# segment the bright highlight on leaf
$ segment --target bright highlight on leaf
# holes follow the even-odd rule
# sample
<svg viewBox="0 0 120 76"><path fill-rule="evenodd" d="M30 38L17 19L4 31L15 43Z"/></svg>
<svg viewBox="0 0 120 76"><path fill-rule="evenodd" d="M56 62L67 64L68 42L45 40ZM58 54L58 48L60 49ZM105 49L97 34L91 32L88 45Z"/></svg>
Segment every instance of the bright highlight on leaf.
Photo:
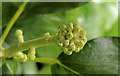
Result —
<svg viewBox="0 0 120 76"><path fill-rule="evenodd" d="M65 54L70 55L71 55L73 51L78 52L81 50L87 41L87 38L85 37L86 35L86 31L82 29L78 23L79 22L75 22L73 23L69 23L66 25L61 25L59 29L61 30L58 32L58 39L57 37L58 41L57 43L61 48L61 45L63 49L61 50L63 50Z"/></svg>

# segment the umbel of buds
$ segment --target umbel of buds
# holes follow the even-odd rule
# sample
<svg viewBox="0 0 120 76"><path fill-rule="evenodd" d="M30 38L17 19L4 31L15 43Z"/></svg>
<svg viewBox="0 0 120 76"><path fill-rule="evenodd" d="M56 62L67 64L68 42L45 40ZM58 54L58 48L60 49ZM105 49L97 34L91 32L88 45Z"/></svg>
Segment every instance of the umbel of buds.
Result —
<svg viewBox="0 0 120 76"><path fill-rule="evenodd" d="M78 52L81 50L87 41L86 35L86 31L82 29L78 23L79 22L75 22L73 23L69 23L65 25L66 24L61 25L59 28L59 30L57 40L57 44L61 47L65 54L70 55L71 55L73 51Z"/></svg>

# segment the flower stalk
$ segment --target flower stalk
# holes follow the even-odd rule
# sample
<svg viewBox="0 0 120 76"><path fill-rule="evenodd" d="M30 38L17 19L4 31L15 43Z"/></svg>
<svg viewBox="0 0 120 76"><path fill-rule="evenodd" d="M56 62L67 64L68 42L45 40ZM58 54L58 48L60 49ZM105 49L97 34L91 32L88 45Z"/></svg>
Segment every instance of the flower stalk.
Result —
<svg viewBox="0 0 120 76"><path fill-rule="evenodd" d="M44 37L36 39L31 40L29 41L25 41L21 43L16 44L4 50L6 51L4 53L6 54L3 56L7 57L11 57L15 55L17 53L21 51L23 51L28 50L31 46L35 48L36 48L50 44L54 44L56 41L57 36L56 38L56 36L58 35L54 35L49 37L51 38L48 40L47 41L45 37Z"/></svg>

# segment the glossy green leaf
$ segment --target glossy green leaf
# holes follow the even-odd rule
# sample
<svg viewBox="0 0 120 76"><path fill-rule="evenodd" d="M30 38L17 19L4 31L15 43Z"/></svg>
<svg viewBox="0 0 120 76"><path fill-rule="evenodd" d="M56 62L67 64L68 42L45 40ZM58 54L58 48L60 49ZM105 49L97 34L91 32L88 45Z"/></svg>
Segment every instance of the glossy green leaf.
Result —
<svg viewBox="0 0 120 76"><path fill-rule="evenodd" d="M27 6L26 7L25 12L30 13L27 15L38 14L42 14L49 13L58 12L65 11L70 9L75 8L79 6L83 6L85 4L89 2L29 2Z"/></svg>
<svg viewBox="0 0 120 76"><path fill-rule="evenodd" d="M16 74L18 69L18 62L14 59L7 59L6 61L6 65L12 74ZM4 70L3 69L3 71L4 71Z"/></svg>
<svg viewBox="0 0 120 76"><path fill-rule="evenodd" d="M88 41L87 43L82 50L78 53L73 53L73 54L69 56L70 55L65 55L63 52L58 58L58 60L63 64L73 70L81 74L118 74L118 44L119 42L120 44L120 41L118 42L119 39L119 38L106 37L104 38L98 38ZM61 72L61 71L66 71L68 70L63 70L64 66L63 68L59 68L60 66L61 65L57 66L56 65L57 64L52 65L52 72L58 74L62 73ZM58 69L60 70L57 70Z"/></svg>
<svg viewBox="0 0 120 76"><path fill-rule="evenodd" d="M26 7L24 11L24 16L30 16L30 17L37 14L45 14L57 12L63 12L77 7L82 6L88 3L89 2L28 2ZM3 24L4 24L3 27L5 27L8 22L12 17L16 11L23 2L3 2L2 5L2 14L3 18L2 16Z"/></svg>

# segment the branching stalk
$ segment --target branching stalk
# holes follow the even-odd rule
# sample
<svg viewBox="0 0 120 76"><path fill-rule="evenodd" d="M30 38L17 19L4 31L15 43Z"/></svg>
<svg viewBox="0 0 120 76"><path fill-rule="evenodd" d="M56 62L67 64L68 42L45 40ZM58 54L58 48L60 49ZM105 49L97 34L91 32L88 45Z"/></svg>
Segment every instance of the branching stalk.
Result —
<svg viewBox="0 0 120 76"><path fill-rule="evenodd" d="M31 47L37 48L41 46L44 46L50 44L55 44L56 42L57 35L53 35L55 36L50 36L48 40L44 37L36 39L30 40L31 41L27 41L20 43L19 43L10 47L10 48L5 49L5 53L4 51L5 55L3 56L7 57L11 57L15 55L17 53L21 51L23 51L27 50Z"/></svg>
<svg viewBox="0 0 120 76"><path fill-rule="evenodd" d="M44 46L50 44L56 44L61 47L65 54L70 55L71 55L73 51L78 52L81 50L87 41L87 38L85 37L86 33L85 30L84 30L79 26L78 22L73 22L75 23L69 23L66 25L61 25L60 28L59 32L55 35L52 36L48 33L45 34L42 38L34 39L29 41L25 41L24 43L24 41L22 33L24 33L20 30L16 31L15 35L18 36L18 39L20 43L17 44L10 47L6 49L5 48L4 55L6 57L11 57L16 55L16 53L27 50L31 48L35 48L34 49L40 47L40 46ZM33 53L35 53L34 50L33 51ZM31 53L32 51L32 50L30 51ZM31 56L30 59L32 59Z"/></svg>

